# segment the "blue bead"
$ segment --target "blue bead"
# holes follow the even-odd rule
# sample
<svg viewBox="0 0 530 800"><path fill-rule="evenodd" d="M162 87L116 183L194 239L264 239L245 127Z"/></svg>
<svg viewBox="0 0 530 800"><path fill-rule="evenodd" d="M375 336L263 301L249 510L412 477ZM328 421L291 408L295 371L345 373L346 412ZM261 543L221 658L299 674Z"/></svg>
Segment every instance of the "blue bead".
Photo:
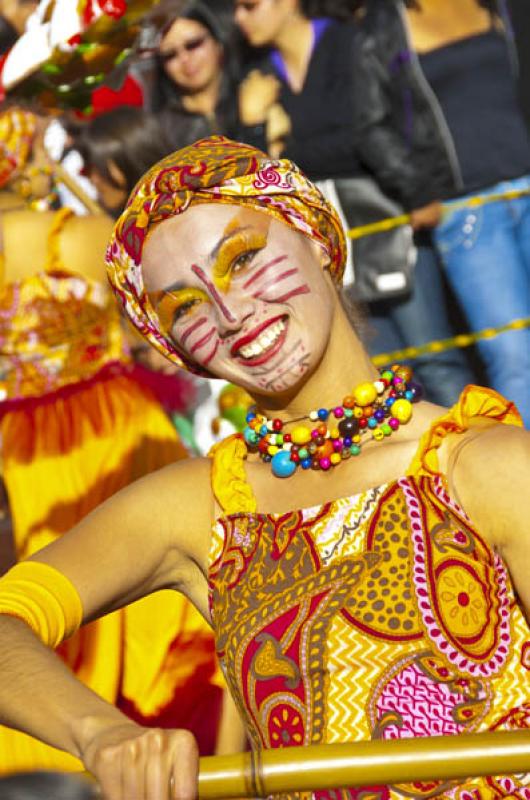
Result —
<svg viewBox="0 0 530 800"><path fill-rule="evenodd" d="M387 398L385 402L385 405L390 408L394 403L395 402L395 398Z"/></svg>
<svg viewBox="0 0 530 800"><path fill-rule="evenodd" d="M265 424L261 426L260 430L260 434L263 436L264 436L268 433L268 429L266 424Z"/></svg>
<svg viewBox="0 0 530 800"><path fill-rule="evenodd" d="M247 444L253 446L258 442L259 438L255 432L249 427L245 427L243 434L244 438Z"/></svg>
<svg viewBox="0 0 530 800"><path fill-rule="evenodd" d="M414 398L414 392L410 390L407 390L405 393L405 399L409 400L408 401L412 402Z"/></svg>
<svg viewBox="0 0 530 800"><path fill-rule="evenodd" d="M352 445L352 440L350 437L346 437L345 439L344 437L343 443L344 447L348 448L349 447Z"/></svg>
<svg viewBox="0 0 530 800"><path fill-rule="evenodd" d="M248 425L256 416L255 412L248 412L246 416L246 421Z"/></svg>
<svg viewBox="0 0 530 800"><path fill-rule="evenodd" d="M324 408L320 408L317 413L320 420L324 421L328 418L329 414L328 410Z"/></svg>
<svg viewBox="0 0 530 800"><path fill-rule="evenodd" d="M304 470L311 468L312 460L311 458L308 458L301 460L300 464Z"/></svg>
<svg viewBox="0 0 530 800"><path fill-rule="evenodd" d="M377 409L374 413L374 417L378 422L382 422L383 421L385 417L385 413L383 409Z"/></svg>
<svg viewBox="0 0 530 800"><path fill-rule="evenodd" d="M282 478L290 477L296 470L297 466L290 458L290 451L281 451L272 456L271 466L273 474L277 477Z"/></svg>
<svg viewBox="0 0 530 800"><path fill-rule="evenodd" d="M368 420L368 426L370 429L374 429L376 428L378 424L376 419L374 418L376 417L370 417Z"/></svg>

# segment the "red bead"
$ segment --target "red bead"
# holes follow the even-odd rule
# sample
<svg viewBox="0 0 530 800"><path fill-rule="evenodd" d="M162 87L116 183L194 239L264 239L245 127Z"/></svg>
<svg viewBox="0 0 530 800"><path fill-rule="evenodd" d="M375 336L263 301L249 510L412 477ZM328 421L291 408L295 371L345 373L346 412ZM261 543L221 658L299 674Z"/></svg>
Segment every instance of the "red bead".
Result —
<svg viewBox="0 0 530 800"><path fill-rule="evenodd" d="M368 421L365 417L363 417L358 420L360 429L363 429L367 427Z"/></svg>
<svg viewBox="0 0 530 800"><path fill-rule="evenodd" d="M265 454L269 451L268 450L269 445L266 439L261 439L258 445L258 451Z"/></svg>
<svg viewBox="0 0 530 800"><path fill-rule="evenodd" d="M300 457L298 453L299 452L295 452L291 451L290 458L290 460L294 463L299 463L300 461Z"/></svg>
<svg viewBox="0 0 530 800"><path fill-rule="evenodd" d="M283 435L284 443L289 443L292 441L291 436L291 434L287 433L286 433Z"/></svg>
<svg viewBox="0 0 530 800"><path fill-rule="evenodd" d="M283 427L283 422L279 419L274 419L273 422L273 429L276 433L277 432L281 431Z"/></svg>

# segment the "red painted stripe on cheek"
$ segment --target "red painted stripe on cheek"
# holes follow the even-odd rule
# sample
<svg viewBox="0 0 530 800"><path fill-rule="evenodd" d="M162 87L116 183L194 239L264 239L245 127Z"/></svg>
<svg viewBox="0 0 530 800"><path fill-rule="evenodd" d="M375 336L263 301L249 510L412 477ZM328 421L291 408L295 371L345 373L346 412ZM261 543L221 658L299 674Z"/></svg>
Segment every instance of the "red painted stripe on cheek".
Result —
<svg viewBox="0 0 530 800"><path fill-rule="evenodd" d="M276 298L271 298L270 302L279 302L277 303L285 302L293 297L304 294L310 294L310 288L305 284L295 289L294 289L280 297Z"/></svg>
<svg viewBox="0 0 530 800"><path fill-rule="evenodd" d="M278 276L276 276L268 281L266 281L263 285L253 296L259 298L262 294L266 292L271 288L273 288L282 281L294 275L298 274L298 269L294 268L295 269L288 270Z"/></svg>
<svg viewBox="0 0 530 800"><path fill-rule="evenodd" d="M204 360L203 365L205 368L210 363L215 356L217 352L219 345L219 340L217 340L215 345L210 355Z"/></svg>
<svg viewBox="0 0 530 800"><path fill-rule="evenodd" d="M215 334L216 331L213 327L209 332L192 346L189 353L193 354L199 349L208 343Z"/></svg>
<svg viewBox="0 0 530 800"><path fill-rule="evenodd" d="M243 284L243 289L247 289L264 275L267 270L276 265L287 259L286 255L278 257L263 266Z"/></svg>
<svg viewBox="0 0 530 800"><path fill-rule="evenodd" d="M185 330L180 338L180 344L183 346L188 338L196 329L200 327L207 322L207 317L203 317L198 320L195 323Z"/></svg>

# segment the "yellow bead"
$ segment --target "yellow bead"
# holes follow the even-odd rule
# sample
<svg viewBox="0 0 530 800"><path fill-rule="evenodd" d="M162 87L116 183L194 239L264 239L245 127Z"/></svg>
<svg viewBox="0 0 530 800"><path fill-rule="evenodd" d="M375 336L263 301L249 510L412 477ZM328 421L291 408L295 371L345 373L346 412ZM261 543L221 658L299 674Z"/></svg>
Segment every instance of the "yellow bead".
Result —
<svg viewBox="0 0 530 800"><path fill-rule="evenodd" d="M394 403L391 408L392 416L396 417L400 423L404 424L408 422L412 415L412 404L407 400L403 398L398 398Z"/></svg>
<svg viewBox="0 0 530 800"><path fill-rule="evenodd" d="M267 451L270 456L274 456L278 451L279 453L279 447L275 446L276 445L272 445L268 447Z"/></svg>
<svg viewBox="0 0 530 800"><path fill-rule="evenodd" d="M361 418L364 414L363 409L357 406L353 409L353 414L354 418Z"/></svg>
<svg viewBox="0 0 530 800"><path fill-rule="evenodd" d="M381 441L384 437L384 433L381 428L376 428L375 430L374 428L372 435L373 439L377 441Z"/></svg>
<svg viewBox="0 0 530 800"><path fill-rule="evenodd" d="M355 444L359 444L361 440L361 436L357 434L353 437L352 438L352 442Z"/></svg>
<svg viewBox="0 0 530 800"><path fill-rule="evenodd" d="M378 395L373 383L365 382L355 388L353 392L354 399L358 405L362 407L367 406L373 403Z"/></svg>
<svg viewBox="0 0 530 800"><path fill-rule="evenodd" d="M330 431L330 437L333 439L339 439L340 435L338 428L332 428Z"/></svg>
<svg viewBox="0 0 530 800"><path fill-rule="evenodd" d="M302 445L308 443L311 439L311 433L310 429L305 426L298 426L293 429L291 434L291 438L293 443L298 445Z"/></svg>
<svg viewBox="0 0 530 800"><path fill-rule="evenodd" d="M341 455L338 453L333 453L330 457L331 464L336 465L340 463L341 463Z"/></svg>

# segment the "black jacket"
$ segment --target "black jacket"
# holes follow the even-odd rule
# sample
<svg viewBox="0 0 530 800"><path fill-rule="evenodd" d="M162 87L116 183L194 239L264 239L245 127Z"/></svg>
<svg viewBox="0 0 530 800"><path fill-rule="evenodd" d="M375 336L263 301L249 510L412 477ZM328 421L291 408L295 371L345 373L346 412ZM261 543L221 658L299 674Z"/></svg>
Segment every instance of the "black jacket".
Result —
<svg viewBox="0 0 530 800"><path fill-rule="evenodd" d="M358 28L353 54L353 75L356 141L360 159L375 176L385 192L409 209L419 208L435 200L455 194L463 184L451 136L438 103L423 74L416 55L410 44L402 4L397 0L370 0L366 14Z"/></svg>
<svg viewBox="0 0 530 800"><path fill-rule="evenodd" d="M292 131L282 156L292 160L313 180L352 176L360 173L354 141L351 78L351 52L355 29L352 23L333 20L322 35L312 54L303 90L296 94L275 71L268 52L262 54L247 66L246 72L257 69L266 74L273 74L279 77L281 86L279 101L291 119ZM251 127L240 125L237 138L266 151L266 143L264 126Z"/></svg>

